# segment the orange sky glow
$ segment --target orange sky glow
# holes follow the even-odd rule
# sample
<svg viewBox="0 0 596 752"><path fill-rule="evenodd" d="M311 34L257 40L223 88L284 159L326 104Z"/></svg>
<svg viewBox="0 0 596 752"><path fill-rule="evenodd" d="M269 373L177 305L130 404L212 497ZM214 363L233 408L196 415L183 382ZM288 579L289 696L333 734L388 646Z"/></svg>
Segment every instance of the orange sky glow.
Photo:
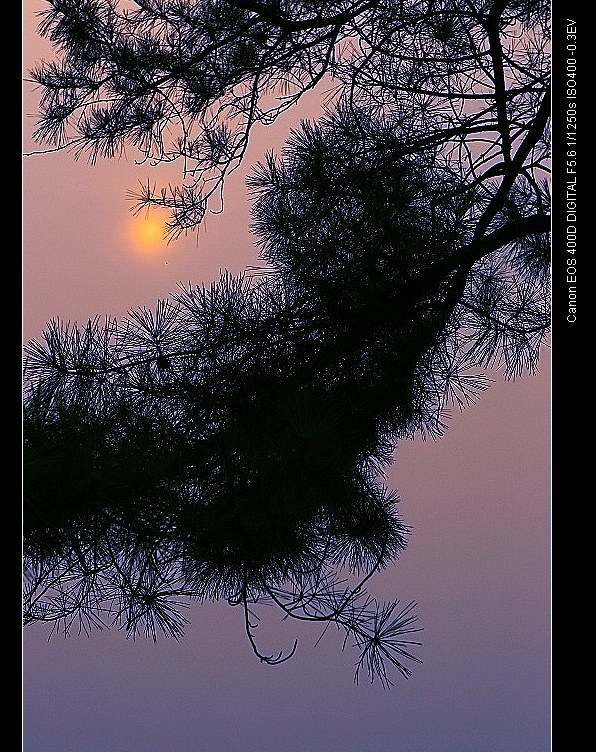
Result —
<svg viewBox="0 0 596 752"><path fill-rule="evenodd" d="M165 219L155 211L147 212L143 211L129 220L127 227L127 234L126 238L132 249L138 254L145 256L151 256L163 252L167 249L167 240L165 236Z"/></svg>

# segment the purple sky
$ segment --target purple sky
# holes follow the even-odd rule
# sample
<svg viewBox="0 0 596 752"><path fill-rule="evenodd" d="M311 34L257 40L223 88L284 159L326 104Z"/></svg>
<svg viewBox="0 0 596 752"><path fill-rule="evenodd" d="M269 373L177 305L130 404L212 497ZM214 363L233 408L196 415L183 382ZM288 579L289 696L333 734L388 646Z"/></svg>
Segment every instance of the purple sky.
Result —
<svg viewBox="0 0 596 752"><path fill-rule="evenodd" d="M478 404L452 416L447 434L437 442L412 441L399 445L387 482L400 493L403 519L412 527L411 541L400 561L372 583L371 590L382 597L416 600L424 633L412 679L397 681L391 692L364 681L356 687L352 680L356 652L342 651L340 634L328 634L315 650L316 630L278 627L276 612L271 612L271 650L288 646L299 636L298 652L290 662L273 668L258 664L243 634L241 612L219 603L193 606L185 639L131 642L119 631L47 640L47 628L27 627L23 637L23 752L546 752L550 736L550 355L545 349L539 375L504 384L500 376ZM129 160L102 162L93 167L66 154L36 156L24 160L23 340L38 336L52 316L83 322L98 314L121 318L131 306L150 306L176 289L178 283L211 281L222 267L237 273L257 259L247 227L247 199L242 178L264 149L280 146L288 120L258 137L244 169L235 173L229 185L225 213L211 217L197 244L195 235L151 255L137 253L126 238L131 215L125 193L148 175ZM24 0L24 69L50 52L34 33L39 0ZM36 97L24 86L24 149L28 150ZM160 184L179 179L175 167L166 176L150 175Z"/></svg>

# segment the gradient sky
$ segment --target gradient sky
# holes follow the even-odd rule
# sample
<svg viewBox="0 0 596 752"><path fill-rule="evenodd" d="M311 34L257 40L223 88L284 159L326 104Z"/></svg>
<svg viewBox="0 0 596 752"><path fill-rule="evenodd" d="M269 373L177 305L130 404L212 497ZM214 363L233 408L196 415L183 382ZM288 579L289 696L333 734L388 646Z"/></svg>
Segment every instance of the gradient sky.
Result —
<svg viewBox="0 0 596 752"><path fill-rule="evenodd" d="M274 667L259 665L243 633L241 612L221 603L194 605L187 615L191 622L183 640L130 641L119 631L47 640L48 629L28 626L23 635L23 752L546 752L550 747L550 353L544 351L539 374L505 384L499 374L477 405L453 414L447 434L438 441L400 443L387 482L400 493L403 519L412 529L411 541L400 561L372 582L371 591L381 597L418 601L423 643L412 677L386 691L375 683L352 684L356 652L341 649L341 634L330 634L314 649L319 631L277 625L277 614L271 611L272 628L261 627L273 650L290 646L298 635L298 653L287 663ZM96 315L120 318L133 306L152 307L181 283L211 281L223 267L235 273L258 261L248 229L248 205L243 176L267 148L278 148L298 114L294 111L277 127L259 132L245 165L228 182L224 214L210 216L204 231L146 254L130 240L131 205L125 194L148 176L160 186L179 177L175 167L156 174L134 165L132 159L99 162L93 166L66 153L25 158L23 170L23 340L38 336L53 316L81 323ZM24 69L52 52L35 34L38 0L23 0ZM36 99L28 85L23 86L24 149L28 151ZM302 117L317 111L313 97L301 111Z"/></svg>

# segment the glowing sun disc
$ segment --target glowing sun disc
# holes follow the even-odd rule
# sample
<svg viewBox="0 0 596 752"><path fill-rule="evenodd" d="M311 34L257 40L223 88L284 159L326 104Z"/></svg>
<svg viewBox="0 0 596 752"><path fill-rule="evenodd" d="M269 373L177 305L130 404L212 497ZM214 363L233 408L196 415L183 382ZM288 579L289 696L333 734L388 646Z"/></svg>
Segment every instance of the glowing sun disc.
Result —
<svg viewBox="0 0 596 752"><path fill-rule="evenodd" d="M157 214L146 214L142 213L132 218L128 226L128 240L136 251L147 254L152 254L166 249L167 243L165 236L165 222L159 218Z"/></svg>

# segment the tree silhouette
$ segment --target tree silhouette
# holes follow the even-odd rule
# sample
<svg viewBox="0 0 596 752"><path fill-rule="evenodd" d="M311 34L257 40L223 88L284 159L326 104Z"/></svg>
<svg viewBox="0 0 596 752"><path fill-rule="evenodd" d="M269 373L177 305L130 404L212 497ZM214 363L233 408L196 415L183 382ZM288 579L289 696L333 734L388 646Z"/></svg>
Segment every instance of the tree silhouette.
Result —
<svg viewBox="0 0 596 752"><path fill-rule="evenodd" d="M496 191L494 177L502 176L493 209L501 210L515 180L523 174L521 190L544 210L542 188L534 183L534 172L546 157L542 103L548 109L549 56L549 3L543 0L335 0L315 3L308 0L137 0L128 4L103 0L50 0L39 30L61 53L60 61L40 63L30 74L42 90L37 137L55 149L72 149L76 156L86 153L91 160L121 155L129 145L146 165L179 162L183 184L155 189L149 180L138 193L139 207L156 204L172 211L169 229L172 238L199 225L212 201L223 200L223 179L242 162L254 124L268 125L315 86L326 86L329 104L340 102L353 110L352 124L359 128L355 105L388 118L401 135L400 153L439 152L450 168L482 186L486 202ZM480 238L494 218L489 211L479 228ZM527 135L530 154L517 148Z"/></svg>
<svg viewBox="0 0 596 752"><path fill-rule="evenodd" d="M263 259L263 268L235 277L225 274L210 286L185 287L152 310L132 310L124 322L92 320L83 328L52 320L42 338L26 345L24 425L24 530L26 622L47 621L65 630L121 623L131 635L183 634L182 608L192 599L223 599L242 608L248 640L261 661L277 664L294 652L267 655L254 640L258 604L275 605L285 617L337 626L359 648L355 679L363 670L389 687L391 665L407 677L416 633L414 604L378 603L367 588L373 574L396 559L407 544L408 532L397 511L398 496L382 482L397 441L419 432L440 435L447 406L472 403L486 386L485 368L498 366L509 378L536 367L549 324L548 116L547 4L539 2L373 2L369 3L135 2L135 12L95 0L55 0L40 31L62 47L63 61L40 66L32 76L44 88L38 135L58 148L90 149L91 158L119 155L128 142L156 163L180 158L186 183L166 191L141 193L140 206L157 202L172 208L171 236L196 227L227 174L241 161L254 122L269 122L325 77L334 84L325 116L292 131L281 156L267 154L250 175L253 228ZM163 142L167 124L179 125L181 136L171 150Z"/></svg>

